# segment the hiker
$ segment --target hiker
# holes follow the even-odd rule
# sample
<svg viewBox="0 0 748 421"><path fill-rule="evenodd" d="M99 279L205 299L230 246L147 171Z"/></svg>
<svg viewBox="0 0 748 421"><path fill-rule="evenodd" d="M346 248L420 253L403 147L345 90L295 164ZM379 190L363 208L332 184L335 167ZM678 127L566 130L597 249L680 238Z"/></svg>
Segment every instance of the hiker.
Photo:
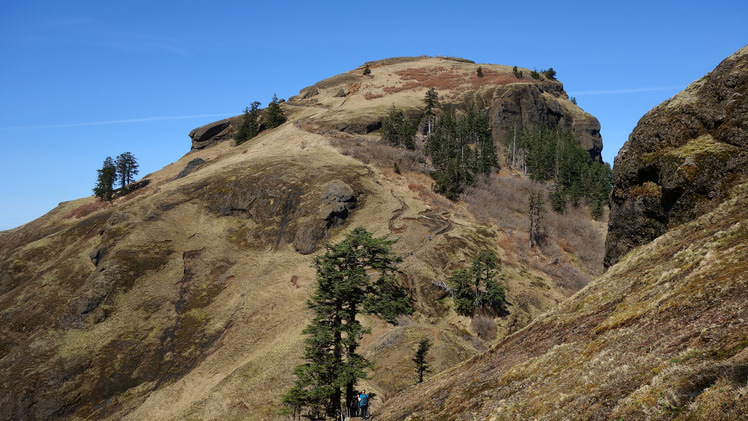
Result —
<svg viewBox="0 0 748 421"><path fill-rule="evenodd" d="M361 393L359 396L359 398L360 414L362 419L365 420L367 419L369 400L369 396L364 389Z"/></svg>
<svg viewBox="0 0 748 421"><path fill-rule="evenodd" d="M359 412L358 403L355 399L351 401L351 402L349 410L349 416L350 418L359 416Z"/></svg>

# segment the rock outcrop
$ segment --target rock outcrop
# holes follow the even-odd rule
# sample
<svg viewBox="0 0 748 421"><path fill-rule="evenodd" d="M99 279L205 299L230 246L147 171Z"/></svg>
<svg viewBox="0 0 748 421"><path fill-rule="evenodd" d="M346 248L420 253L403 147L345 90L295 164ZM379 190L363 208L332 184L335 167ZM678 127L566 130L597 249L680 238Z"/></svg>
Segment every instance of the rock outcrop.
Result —
<svg viewBox="0 0 748 421"><path fill-rule="evenodd" d="M694 219L712 209L725 199L730 189L744 178L748 159L748 45L726 59L714 70L679 94L648 112L640 121L615 159L609 228L606 243L606 266L613 265L632 248L648 243L672 227Z"/></svg>
<svg viewBox="0 0 748 421"><path fill-rule="evenodd" d="M580 109L570 101L560 82L552 81L544 81L538 84L516 83L498 87L493 94L490 106L490 114L494 139L504 143L506 133L522 127L535 127L542 125L552 129L569 129L576 135L580 142L581 146L589 152L593 159L600 160L603 145L600 133L600 124L596 118Z"/></svg>
<svg viewBox="0 0 748 421"><path fill-rule="evenodd" d="M232 139L241 116L235 116L205 125L192 130L189 135L192 140L192 150L197 150L205 148L219 142Z"/></svg>

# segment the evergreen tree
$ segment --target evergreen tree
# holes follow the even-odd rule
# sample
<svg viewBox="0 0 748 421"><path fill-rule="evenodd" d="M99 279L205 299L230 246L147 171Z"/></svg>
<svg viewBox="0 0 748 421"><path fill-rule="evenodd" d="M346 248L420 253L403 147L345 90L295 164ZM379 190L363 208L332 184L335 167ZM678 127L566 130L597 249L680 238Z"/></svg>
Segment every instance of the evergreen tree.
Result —
<svg viewBox="0 0 748 421"><path fill-rule="evenodd" d="M529 209L528 213L529 219L529 247L532 248L538 244L542 236L543 231L542 222L545 213L544 204L544 200L541 192L532 192L529 197Z"/></svg>
<svg viewBox="0 0 748 421"><path fill-rule="evenodd" d="M423 377L424 373L430 372L430 363L426 359L426 355L433 344L428 338L424 338L424 339L420 341L414 357L412 360L416 365L416 373L418 377L417 383L423 382Z"/></svg>
<svg viewBox="0 0 748 421"><path fill-rule="evenodd" d="M382 138L394 146L403 146L410 150L415 149L414 137L417 130L411 123L403 111L398 109L393 105L390 111L382 123Z"/></svg>
<svg viewBox="0 0 748 421"><path fill-rule="evenodd" d="M426 132L427 136L431 136L433 127L435 120L435 109L437 105L438 98L438 94L433 87L426 92L424 100L425 106L424 113L424 117L426 125Z"/></svg>
<svg viewBox="0 0 748 421"><path fill-rule="evenodd" d="M266 124L268 128L274 128L279 126L285 122L286 118L283 111L280 106L277 96L274 94L272 99L267 108L267 113Z"/></svg>
<svg viewBox="0 0 748 421"><path fill-rule="evenodd" d="M455 310L459 315L468 316L472 315L475 310L474 299L474 295L471 289L472 281L469 269L457 269L452 272L447 281L454 291L454 298Z"/></svg>
<svg viewBox="0 0 748 421"><path fill-rule="evenodd" d="M242 120L235 134L235 141L237 145L241 144L256 136L259 132L260 124L260 108L261 103L255 100L250 106L245 108Z"/></svg>
<svg viewBox="0 0 748 421"><path fill-rule="evenodd" d="M482 67L480 66L478 67L476 72L478 77L481 78L483 77Z"/></svg>
<svg viewBox="0 0 748 421"><path fill-rule="evenodd" d="M487 174L494 168L499 166L496 151L486 113L471 107L464 116L458 117L452 110L443 113L435 126L432 135L427 139L426 150L430 156L435 169L431 174L435 181L433 190L452 200L456 200L466 187L472 184L478 174Z"/></svg>
<svg viewBox="0 0 748 421"><path fill-rule="evenodd" d="M369 64L365 64L365 67L363 71L363 75L367 75L371 74L371 70L369 66Z"/></svg>
<svg viewBox="0 0 748 421"><path fill-rule="evenodd" d="M130 183L134 181L134 177L138 174L139 170L138 171L139 165L135 157L129 152L125 152L117 156L115 163L116 172L120 179L121 186L125 191Z"/></svg>
<svg viewBox="0 0 748 421"><path fill-rule="evenodd" d="M117 177L117 170L114 162L110 156L105 158L102 168L97 170L98 175L97 178L97 183L93 190L95 196L107 201L112 200L114 195L114 187Z"/></svg>
<svg viewBox="0 0 748 421"><path fill-rule="evenodd" d="M476 255L470 269L458 269L452 272L448 280L454 291L455 312L464 316L472 316L476 311L480 311L500 315L507 314L504 288L497 284L495 279L498 275L499 260L493 252L483 249Z"/></svg>
<svg viewBox="0 0 748 421"><path fill-rule="evenodd" d="M305 409L311 418L323 416L338 418L340 414L341 400L345 397L345 408L349 407L354 398L354 388L359 379L366 378L366 371L372 365L357 352L359 335L367 332L355 317L363 311L378 315L388 322L394 322L398 315L412 312L409 298L395 280L396 264L400 259L390 250L394 240L373 237L371 233L360 227L347 234L345 239L334 245L327 244L325 253L315 258L314 265L317 271L317 288L307 304L314 313L312 320L302 333L307 334L304 358L307 362L296 367L294 371L297 377L294 387L283 396L282 400L287 409L299 414Z"/></svg>

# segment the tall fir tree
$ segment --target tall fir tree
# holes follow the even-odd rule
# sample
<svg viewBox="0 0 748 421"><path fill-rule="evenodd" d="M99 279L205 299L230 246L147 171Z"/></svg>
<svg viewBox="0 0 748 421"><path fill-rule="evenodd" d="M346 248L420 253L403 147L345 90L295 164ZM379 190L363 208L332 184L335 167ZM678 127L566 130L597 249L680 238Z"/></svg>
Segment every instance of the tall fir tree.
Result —
<svg viewBox="0 0 748 421"><path fill-rule="evenodd" d="M139 173L139 165L133 154L129 152L125 152L117 156L115 164L117 174L120 179L120 183L123 190L127 190L128 186L134 181L134 177Z"/></svg>
<svg viewBox="0 0 748 421"><path fill-rule="evenodd" d="M542 192L539 191L530 193L529 200L529 208L528 212L529 220L529 226L528 230L529 238L529 247L531 248L536 246L540 241L544 230L542 223L545 214L544 201Z"/></svg>
<svg viewBox="0 0 748 421"><path fill-rule="evenodd" d="M117 170L114 162L111 157L106 157L102 166L102 168L97 170L98 175L97 178L97 183L93 190L95 196L107 201L113 200L114 194L114 185L117 179Z"/></svg>
<svg viewBox="0 0 748 421"><path fill-rule="evenodd" d="M434 123L436 119L435 110L438 104L438 94L436 90L432 87L426 93L424 99L425 106L424 113L424 117L426 125L426 135L430 137L432 133Z"/></svg>
<svg viewBox="0 0 748 421"><path fill-rule="evenodd" d="M396 263L402 260L390 250L394 240L376 237L360 226L347 234L345 239L336 244L327 244L325 253L315 258L314 265L317 272L317 288L307 304L314 314L312 320L303 332L307 335L304 357L306 362L296 367L294 371L297 377L295 385L282 397L282 401L288 410L296 414L306 411L309 417L326 416L336 418L340 416L341 400L345 400L345 408L349 407L355 398L354 389L358 381L365 378L371 365L365 358L357 353L359 335L367 332L356 318L361 312L376 314L392 324L398 315L412 312L409 298L396 281Z"/></svg>
<svg viewBox="0 0 748 421"><path fill-rule="evenodd" d="M255 101L251 103L249 107L245 107L241 122L240 123L235 134L235 143L239 145L254 137L259 133L260 125L260 108L261 102Z"/></svg>
<svg viewBox="0 0 748 421"><path fill-rule="evenodd" d="M470 269L458 269L452 272L448 280L454 291L455 312L464 316L473 316L476 311L501 316L507 314L505 294L504 289L495 280L498 276L499 260L495 253L483 248L474 258Z"/></svg>
<svg viewBox="0 0 748 421"><path fill-rule="evenodd" d="M429 350L433 344L428 338L425 338L420 341L414 357L412 360L416 365L416 373L418 377L417 383L422 383L424 374L430 372L430 368L431 364L426 360L426 356Z"/></svg>
<svg viewBox="0 0 748 421"><path fill-rule="evenodd" d="M407 117L403 111L398 109L393 105L390 111L382 122L382 138L394 146L401 146L411 150L415 149L414 137L416 133L416 129Z"/></svg>
<svg viewBox="0 0 748 421"><path fill-rule="evenodd" d="M272 99L267 108L266 124L268 128L274 128L279 126L285 122L286 118L284 113L279 104L276 94L274 94Z"/></svg>

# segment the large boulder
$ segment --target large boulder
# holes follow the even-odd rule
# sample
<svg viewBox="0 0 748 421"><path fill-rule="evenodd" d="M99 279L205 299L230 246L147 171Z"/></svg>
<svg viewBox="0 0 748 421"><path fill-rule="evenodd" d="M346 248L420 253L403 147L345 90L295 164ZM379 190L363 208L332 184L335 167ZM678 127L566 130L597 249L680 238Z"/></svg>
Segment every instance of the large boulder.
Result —
<svg viewBox="0 0 748 421"><path fill-rule="evenodd" d="M200 150L219 142L232 139L241 116L236 116L211 123L192 130L189 135L192 140L192 150Z"/></svg>
<svg viewBox="0 0 748 421"><path fill-rule="evenodd" d="M642 118L616 157L612 175L611 213L606 244L605 266L611 266L632 248L648 243L674 226L690 221L714 208L728 197L733 186L744 180L748 157L748 45L722 62L711 72L674 97L657 106Z"/></svg>
<svg viewBox="0 0 748 421"><path fill-rule="evenodd" d="M327 235L328 228L343 225L349 215L349 211L356 207L357 197L352 187L341 180L332 180L324 185L318 203L319 211L316 216L307 217L301 223L295 235L293 244L296 251L302 254L309 254L314 251L318 242Z"/></svg>

